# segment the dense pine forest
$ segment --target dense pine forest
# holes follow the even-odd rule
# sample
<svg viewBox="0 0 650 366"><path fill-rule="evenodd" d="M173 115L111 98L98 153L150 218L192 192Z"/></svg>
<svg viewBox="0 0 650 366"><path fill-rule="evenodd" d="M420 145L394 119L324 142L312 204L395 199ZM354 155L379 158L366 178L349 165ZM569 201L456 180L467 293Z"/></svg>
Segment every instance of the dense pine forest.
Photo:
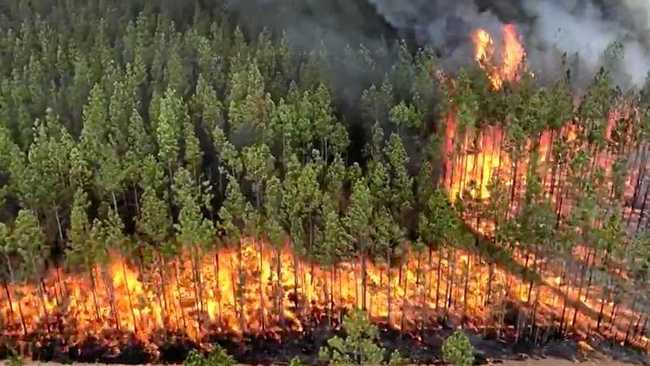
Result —
<svg viewBox="0 0 650 366"><path fill-rule="evenodd" d="M426 334L455 327L487 337L541 345L553 338L587 340L597 337L647 350L648 292L650 264L648 150L650 139L650 87L631 87L614 77L623 55L620 43L612 43L601 57L602 67L580 83L571 55L557 55L555 75L536 76L526 68L525 52L513 26L504 27L503 35L468 30L466 38L476 46L475 58L450 70L439 51L425 46L379 22L347 14L359 24L345 39L317 32L313 41L279 25L289 17L279 9L201 1L6 1L0 3L0 330L0 357L15 349L36 358L91 361L116 359L81 352L101 348L103 354L138 348L140 362L177 360L168 346L176 341L188 349L218 342L233 351L251 339L278 344L310 335L308 343L339 331L344 314L357 307L384 330L426 348ZM499 57L500 39L506 49L517 51L514 65ZM319 347L293 352L315 357Z"/></svg>

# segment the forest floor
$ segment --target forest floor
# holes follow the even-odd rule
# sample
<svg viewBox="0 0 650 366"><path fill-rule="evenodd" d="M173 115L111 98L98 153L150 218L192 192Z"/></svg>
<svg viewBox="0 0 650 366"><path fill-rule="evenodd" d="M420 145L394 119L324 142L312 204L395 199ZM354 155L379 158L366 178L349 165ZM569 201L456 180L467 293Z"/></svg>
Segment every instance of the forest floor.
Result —
<svg viewBox="0 0 650 366"><path fill-rule="evenodd" d="M589 366L618 366L631 365L631 363L626 363L624 362L605 359L597 360L592 360L580 362L554 358L548 358L550 359L545 359L522 361L511 361L505 362L500 365L507 366L574 366L578 365Z"/></svg>
<svg viewBox="0 0 650 366"><path fill-rule="evenodd" d="M587 366L625 366L634 365L634 363L630 363L608 359L596 359L584 361L576 361L554 358L549 358L545 359L532 359L524 361L508 361L501 363L495 363L496 365L509 366ZM37 362L29 361L22 364L25 366L66 366L65 364L46 362ZM109 366L107 365L101 364L74 363L75 366ZM0 366L5 366L5 362L0 360ZM111 366L128 366L126 365L109 365Z"/></svg>
<svg viewBox="0 0 650 366"><path fill-rule="evenodd" d="M547 341L543 346L534 347L523 341L516 344L502 340L498 341L487 339L475 334L470 334L470 340L474 347L477 365L530 366L567 366L576 365L593 366L597 365L608 366L641 365L650 366L650 357L646 352L623 346L619 343L593 337L586 341L577 341L570 338ZM267 353L264 346L239 354L237 359L241 362L240 366L260 364L265 365L288 365L285 361L297 355L307 363L316 362L313 350L304 349L308 342L301 340L296 343L303 345L304 354L295 352L301 349L290 343L275 345L276 349L274 354ZM439 354L439 344L444 337L438 339L428 339L428 343L409 344L394 340L388 343L398 346L402 355L421 365L442 365ZM146 358L137 357L137 352L132 354L125 349L128 357L111 358L97 359L97 363L76 362L72 360L58 359L54 362L33 361L29 359L24 359L24 366L63 366L72 364L76 366L127 366L123 364L139 365L149 364ZM186 350L181 347L171 351L175 357L166 356L157 361L152 359L151 364L177 365L182 363ZM0 366L7 366L6 361L0 360Z"/></svg>

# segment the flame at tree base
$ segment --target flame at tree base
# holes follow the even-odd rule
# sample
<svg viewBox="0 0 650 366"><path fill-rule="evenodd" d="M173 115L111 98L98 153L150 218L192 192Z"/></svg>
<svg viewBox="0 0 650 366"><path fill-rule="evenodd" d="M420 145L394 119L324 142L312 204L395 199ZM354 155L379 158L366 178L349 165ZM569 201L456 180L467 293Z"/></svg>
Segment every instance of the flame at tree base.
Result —
<svg viewBox="0 0 650 366"><path fill-rule="evenodd" d="M16 340L26 340L52 333L63 335L70 346L80 344L89 338L103 339L117 331L134 336L138 341L155 348L155 339L165 333L186 334L198 344L216 333L236 338L246 334L278 336L288 331L300 332L319 323L338 322L342 311L356 307L366 308L372 319L404 332L412 332L435 324L443 316L476 330L486 327L502 328L508 304L519 304L539 326L559 326L562 312L569 318L574 308L578 310L576 332L586 332L596 324L593 315L600 305L593 299L577 300L578 292L547 271L541 274L540 285L531 286L529 282L495 264L488 265L475 253L451 249L441 252L412 252L391 269L386 265L365 261L365 292L362 260L329 267L320 266L301 259L287 247L278 249L254 240L244 240L241 246L208 253L193 261L190 255L174 259L160 259L148 267L131 265L119 257L106 265L94 267L90 273L70 274L55 269L43 281L44 295L40 296L36 286L29 284L8 284L0 297L0 336ZM548 268L542 260L529 255L525 267ZM620 307L618 321L625 322L635 316ZM614 334L624 331L615 325L611 330ZM607 304L606 310L613 309L614 304ZM523 266L523 257L515 260ZM592 297L597 298L597 291L592 291Z"/></svg>

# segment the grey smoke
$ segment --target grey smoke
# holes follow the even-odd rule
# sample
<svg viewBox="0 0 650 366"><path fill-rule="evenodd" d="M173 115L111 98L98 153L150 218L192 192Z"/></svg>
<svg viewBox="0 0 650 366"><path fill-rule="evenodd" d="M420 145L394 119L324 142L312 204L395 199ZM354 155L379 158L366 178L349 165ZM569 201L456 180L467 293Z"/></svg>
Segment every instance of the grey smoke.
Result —
<svg viewBox="0 0 650 366"><path fill-rule="evenodd" d="M630 14L632 2L622 3L616 14L609 14L600 7L590 2L566 1L562 2L538 1L528 0L525 7L536 19L531 28L531 37L537 38L545 49L554 48L567 52L578 53L585 66L591 73L603 63L603 55L608 46L614 42L622 42L623 50L619 65L613 70L617 80L626 86L633 85L637 86L642 84L650 67L649 49L648 44L644 39L648 24L640 17L633 23L626 13ZM536 58L531 56L531 62L535 62ZM533 47L533 52L539 51Z"/></svg>
<svg viewBox="0 0 650 366"><path fill-rule="evenodd" d="M267 26L280 30L285 30L294 45L301 48L319 47L322 41L327 44L330 55L340 57L347 44L355 48L362 42L370 49L381 47L391 48L394 39L405 36L418 45L429 45L436 49L446 67L454 69L472 62L471 32L478 27L484 28L493 34L498 46L501 26L509 22L518 26L528 53L528 62L532 71L542 79L553 80L562 69L558 67L565 52L572 67L572 75L578 86L588 82L603 63L603 53L615 40L623 45L623 58L613 71L616 81L624 87L641 86L650 68L650 0L326 0L227 0L227 6L241 15L254 27Z"/></svg>
<svg viewBox="0 0 650 366"><path fill-rule="evenodd" d="M450 60L457 64L459 59L467 55L468 42L459 41L477 27L485 28L497 37L501 24L515 23L523 35L531 67L537 74L547 76L556 71L561 55L565 53L578 60L581 77L586 78L594 73L602 65L604 51L614 42L620 42L623 46L622 59L613 71L616 79L623 87L638 86L643 83L650 68L650 2L646 0L624 0L620 1L592 0L523 0L519 1L439 0L369 0L388 21L397 28L410 27L415 30L420 41L445 49Z"/></svg>

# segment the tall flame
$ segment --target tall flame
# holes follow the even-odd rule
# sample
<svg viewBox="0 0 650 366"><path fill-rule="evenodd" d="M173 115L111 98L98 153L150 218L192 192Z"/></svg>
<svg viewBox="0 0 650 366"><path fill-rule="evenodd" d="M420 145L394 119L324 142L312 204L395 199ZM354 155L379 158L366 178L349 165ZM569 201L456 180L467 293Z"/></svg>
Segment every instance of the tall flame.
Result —
<svg viewBox="0 0 650 366"><path fill-rule="evenodd" d="M481 67L485 70L492 85L493 89L498 90L502 89L504 81L516 81L519 77L520 72L523 65L526 54L515 25L509 24L502 27L502 48L500 54L500 60L496 60L498 65L493 65L495 51L493 38L485 29L478 29L472 34L472 38L475 48L475 59Z"/></svg>
<svg viewBox="0 0 650 366"><path fill-rule="evenodd" d="M404 331L413 330L432 321L442 312L468 319L473 326L494 326L494 313L511 301L522 304L538 298L537 322L548 325L557 322L563 300L570 304L580 299L580 306L591 312L598 308L596 289L589 298L579 295L575 288L563 287L549 263L542 275L542 285L534 288L514 272L483 261L477 254L457 249L438 252L412 252L390 267L385 263L355 260L333 266L321 266L301 258L287 246L279 248L248 238L237 247L205 252L201 256L182 255L175 259L158 258L151 266L135 266L116 254L109 264L95 266L90 273L78 274L54 270L43 279L43 293L37 290L37 285L25 283L6 284L0 294L0 337L19 339L25 337L46 336L52 332L65 336L69 346L81 343L90 336L110 343L115 330L132 334L155 350L155 341L166 332L182 332L199 342L214 334L228 334L236 337L245 334L279 335L284 330L300 331L319 319L338 318L341 310L357 307L366 308L371 317ZM543 258L515 253L515 260L523 266L546 262ZM578 329L590 329L595 320L580 310Z"/></svg>

